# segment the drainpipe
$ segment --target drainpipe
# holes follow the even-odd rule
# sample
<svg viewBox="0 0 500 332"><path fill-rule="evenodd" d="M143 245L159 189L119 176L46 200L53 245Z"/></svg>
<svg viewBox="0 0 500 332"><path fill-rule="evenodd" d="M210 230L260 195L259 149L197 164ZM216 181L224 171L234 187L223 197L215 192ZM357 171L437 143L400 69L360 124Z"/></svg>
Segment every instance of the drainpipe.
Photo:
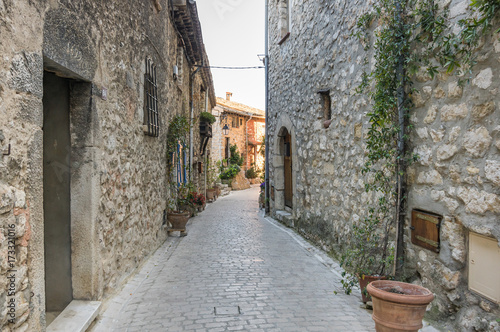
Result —
<svg viewBox="0 0 500 332"><path fill-rule="evenodd" d="M268 118L269 118L269 77L269 25L268 27L269 15L268 8L269 4L269 0L266 0L265 3L266 8L265 9L265 128L266 126L265 135L265 210L266 214L270 213L270 194L269 167L269 127L268 129L269 122Z"/></svg>
<svg viewBox="0 0 500 332"><path fill-rule="evenodd" d="M191 75L191 84L190 101L190 130L189 163L190 161L189 168L189 175L190 183L193 179L193 172L194 150L194 129L193 131L194 120L194 78L196 74L200 69L202 67L198 67Z"/></svg>
<svg viewBox="0 0 500 332"><path fill-rule="evenodd" d="M245 146L246 156L246 170L244 171L248 170L248 123L251 119L252 121L253 114L250 114L250 118L246 121L245 132L246 130L246 142Z"/></svg>
<svg viewBox="0 0 500 332"><path fill-rule="evenodd" d="M208 153L205 153L204 162L204 195L206 199L207 193L207 181L208 163ZM208 89L209 91L208 87L205 92L205 112L208 112Z"/></svg>
<svg viewBox="0 0 500 332"><path fill-rule="evenodd" d="M397 147L398 154L397 165L397 182L396 186L397 192L396 213L397 227L396 252L394 274L397 276L401 274L404 264L404 232L406 212L406 180L405 176L406 172L406 164L404 159L405 151L405 138L406 128L405 124L407 113L406 115L405 100L405 71L404 66L405 60L405 56L402 52L398 60L397 75L397 79L400 83L397 89L398 116L399 128ZM400 0L396 0L396 4L397 14L400 18L400 31L403 31L403 10Z"/></svg>

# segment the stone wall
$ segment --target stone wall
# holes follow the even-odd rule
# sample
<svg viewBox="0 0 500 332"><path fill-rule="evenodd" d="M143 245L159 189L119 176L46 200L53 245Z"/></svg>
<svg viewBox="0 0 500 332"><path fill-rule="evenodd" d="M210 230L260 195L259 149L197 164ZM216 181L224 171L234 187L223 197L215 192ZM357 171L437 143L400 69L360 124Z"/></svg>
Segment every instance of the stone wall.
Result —
<svg viewBox="0 0 500 332"><path fill-rule="evenodd" d="M0 0L0 115L0 145L3 153L0 157L0 314L0 330L5 331L43 331L45 326L43 171L43 74L45 69L68 79L71 87L71 142L70 161L59 170L71 173L72 280L74 299L100 300L116 291L124 281L167 237L163 216L170 195L169 184L172 178L167 166L166 137L169 122L176 113L190 117L191 69L185 56L181 84L174 80L173 68L178 62L178 35L171 20L168 1L160 1L164 10L158 11L154 1L128 1L126 5L110 2L81 1L71 2L54 0L43 2ZM146 56L157 66L160 130L159 138L144 134L144 81ZM206 90L211 82L202 82L201 75L196 74L193 81L194 111L193 124L206 106ZM199 151L200 135L194 123L193 164L204 159ZM196 171L191 175L196 186L202 186L204 176ZM9 324L9 301L15 300L15 319ZM10 297L9 287L16 289ZM10 253L13 242L16 253ZM8 279L14 270L15 278Z"/></svg>
<svg viewBox="0 0 500 332"><path fill-rule="evenodd" d="M365 139L369 125L365 114L371 109L368 96L355 94L354 90L360 83L363 70L369 70L374 62L372 50L365 51L357 38L351 35L358 17L372 8L374 1L292 1L290 36L279 45L283 38L279 1L269 1L270 47L270 68L269 131L271 202L272 214L285 209L284 194L283 144L280 136L287 132L291 134L293 209L293 226L329 251L336 253L347 244L352 223L366 217L372 196L364 190L365 177L360 173L365 161ZM468 290L467 235L472 231L500 240L499 152L498 69L499 45L496 35L488 37L479 51L480 61L474 70L472 82L463 88L458 87L456 77L441 74L433 80L419 74L415 78L417 93L414 97L415 106L410 119L415 128L411 135L411 146L421 157L409 170L409 213L413 209L420 209L442 215L444 220L441 227L441 251L437 254L413 245L409 241L409 217L405 234L406 272L411 281L421 284L435 292L437 297L432 306L430 317L443 321L454 329L485 331L498 329L498 305ZM449 5L451 19L456 21L462 17L468 1L439 1L440 6ZM327 128L323 127L324 116L320 91L329 90L333 123Z"/></svg>

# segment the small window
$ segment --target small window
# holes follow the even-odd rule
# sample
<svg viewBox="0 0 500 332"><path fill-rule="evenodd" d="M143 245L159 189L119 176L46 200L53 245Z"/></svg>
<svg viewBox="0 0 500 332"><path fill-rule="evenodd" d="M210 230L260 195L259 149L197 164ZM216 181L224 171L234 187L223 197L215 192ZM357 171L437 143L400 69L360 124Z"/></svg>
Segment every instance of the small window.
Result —
<svg viewBox="0 0 500 332"><path fill-rule="evenodd" d="M153 63L151 59L146 58L146 67L144 83L145 95L145 113L144 123L147 129L145 133L150 136L157 137L159 136L159 127L158 104L158 98L157 94L158 90L157 83L157 74L156 67Z"/></svg>
<svg viewBox="0 0 500 332"><path fill-rule="evenodd" d="M289 36L290 34L291 18L291 0L278 0L279 12L279 26L280 40L279 44L281 45Z"/></svg>
<svg viewBox="0 0 500 332"><path fill-rule="evenodd" d="M230 157L230 139L231 138L227 137L225 139L225 159L227 159L227 161Z"/></svg>
<svg viewBox="0 0 500 332"><path fill-rule="evenodd" d="M243 119L240 118L240 126L243 126Z"/></svg>
<svg viewBox="0 0 500 332"><path fill-rule="evenodd" d="M321 96L322 100L322 104L323 120L331 120L332 118L331 105L330 89L326 90L320 90L319 93Z"/></svg>

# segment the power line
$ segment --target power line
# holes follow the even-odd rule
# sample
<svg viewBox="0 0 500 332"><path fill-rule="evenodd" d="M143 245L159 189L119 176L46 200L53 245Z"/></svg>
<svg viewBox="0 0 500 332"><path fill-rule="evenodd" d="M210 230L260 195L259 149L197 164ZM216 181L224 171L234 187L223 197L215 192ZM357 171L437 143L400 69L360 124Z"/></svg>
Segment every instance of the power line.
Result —
<svg viewBox="0 0 500 332"><path fill-rule="evenodd" d="M216 66L210 66L194 65L194 67L202 68L219 69L239 70L254 69L262 69L266 68L264 66L242 67L234 67Z"/></svg>

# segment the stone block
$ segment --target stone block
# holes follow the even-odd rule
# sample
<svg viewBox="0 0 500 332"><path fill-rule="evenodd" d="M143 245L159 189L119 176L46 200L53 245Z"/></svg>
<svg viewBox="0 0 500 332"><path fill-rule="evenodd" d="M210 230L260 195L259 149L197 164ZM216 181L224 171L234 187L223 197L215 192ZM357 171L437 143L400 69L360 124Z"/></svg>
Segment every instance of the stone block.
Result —
<svg viewBox="0 0 500 332"><path fill-rule="evenodd" d="M486 178L495 184L495 185L500 186L500 162L495 160L487 160L486 163L485 170L485 174Z"/></svg>
<svg viewBox="0 0 500 332"><path fill-rule="evenodd" d="M486 89L490 87L492 83L493 74L491 68L487 68L485 69L480 71L477 76L473 79L472 84L482 89Z"/></svg>
<svg viewBox="0 0 500 332"><path fill-rule="evenodd" d="M478 128L469 130L464 136L464 140L463 145L466 150L470 154L474 157L483 157L489 148L492 142L492 138L488 130L484 127L480 127Z"/></svg>

